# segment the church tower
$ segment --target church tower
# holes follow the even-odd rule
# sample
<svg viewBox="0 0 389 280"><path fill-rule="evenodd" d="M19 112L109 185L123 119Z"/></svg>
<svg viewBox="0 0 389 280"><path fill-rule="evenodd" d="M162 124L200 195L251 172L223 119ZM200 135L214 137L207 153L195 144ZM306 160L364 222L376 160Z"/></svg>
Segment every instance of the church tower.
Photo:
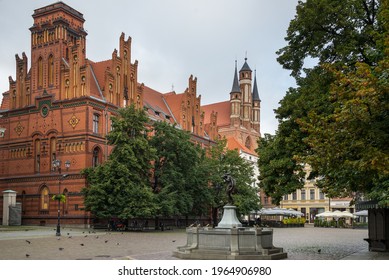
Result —
<svg viewBox="0 0 389 280"><path fill-rule="evenodd" d="M242 95L242 106L241 115L242 123L243 127L244 127L249 130L251 129L251 125L252 103L252 92L251 88L252 76L252 71L248 65L247 62L247 58L246 56L245 61L239 73L240 88Z"/></svg>
<svg viewBox="0 0 389 280"><path fill-rule="evenodd" d="M51 94L55 95L57 99L62 99L82 96L85 89L80 86L86 79L82 72L81 66L85 66L86 56L86 39L87 33L84 29L83 25L85 21L82 14L62 2L57 3L41 8L35 10L33 15L34 23L30 29L31 33L31 90L33 101L35 96L40 96L44 90ZM69 70L69 76L65 81L61 75L61 70ZM61 90L61 86L68 87L67 97L63 91L60 97Z"/></svg>
<svg viewBox="0 0 389 280"><path fill-rule="evenodd" d="M241 101L242 95L241 90L239 85L237 67L237 61L235 61L235 68L233 84L232 89L230 93L230 99L231 113L230 118L231 122L231 126L238 127L240 126L241 112Z"/></svg>

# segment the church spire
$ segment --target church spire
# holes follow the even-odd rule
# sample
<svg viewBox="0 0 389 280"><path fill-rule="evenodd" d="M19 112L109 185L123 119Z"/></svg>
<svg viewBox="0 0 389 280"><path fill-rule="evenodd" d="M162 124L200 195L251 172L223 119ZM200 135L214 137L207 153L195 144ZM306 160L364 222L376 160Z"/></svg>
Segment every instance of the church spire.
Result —
<svg viewBox="0 0 389 280"><path fill-rule="evenodd" d="M259 97L258 89L257 85L256 76L256 71L255 69L254 79L253 94L253 101L261 101Z"/></svg>
<svg viewBox="0 0 389 280"><path fill-rule="evenodd" d="M231 93L236 93L240 92L240 87L238 79L237 66L237 62L235 59L235 70L233 84L232 88Z"/></svg>

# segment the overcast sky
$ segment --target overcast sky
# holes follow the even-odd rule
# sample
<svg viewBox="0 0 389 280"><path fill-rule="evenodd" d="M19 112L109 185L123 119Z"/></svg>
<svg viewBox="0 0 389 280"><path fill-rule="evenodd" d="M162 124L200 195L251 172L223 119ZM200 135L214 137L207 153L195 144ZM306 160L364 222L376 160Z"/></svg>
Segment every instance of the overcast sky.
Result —
<svg viewBox="0 0 389 280"><path fill-rule="evenodd" d="M275 52L287 44L284 40L290 20L294 18L298 0L130 0L65 0L64 2L82 13L86 21L84 27L87 31L87 58L95 62L110 59L113 50L119 47L119 37L122 32L132 37L132 60L139 60L138 73L138 81L160 92L169 92L173 88L179 94L187 88L189 75L197 77L198 92L202 97L202 105L228 100L232 86L235 60L238 60L238 71L242 65L247 51L248 63L252 70L256 70L259 93L261 100L261 133L274 133L277 128L277 122L273 112L289 87L296 85L290 76L290 72L282 68L277 61ZM26 53L30 63L31 57L29 28L33 25L33 10L56 2L48 0L20 0L16 1L0 0L0 33L2 40L0 47L0 99L9 86L8 77L12 76L15 80L15 54Z"/></svg>

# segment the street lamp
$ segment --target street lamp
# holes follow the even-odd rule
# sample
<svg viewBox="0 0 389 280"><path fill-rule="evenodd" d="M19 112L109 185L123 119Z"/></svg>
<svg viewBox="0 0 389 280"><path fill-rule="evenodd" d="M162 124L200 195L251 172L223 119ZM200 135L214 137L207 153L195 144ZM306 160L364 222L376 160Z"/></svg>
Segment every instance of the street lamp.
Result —
<svg viewBox="0 0 389 280"><path fill-rule="evenodd" d="M54 172L56 170L57 170L60 176L59 178L58 191L58 198L57 196L58 204L58 210L57 223L56 236L60 236L61 235L60 228L60 208L61 198L60 200L61 194L61 182L64 178L68 177L69 174L65 174L61 175L61 161L57 159L52 162ZM65 163L65 167L67 171L68 170L70 166L70 162L68 159Z"/></svg>

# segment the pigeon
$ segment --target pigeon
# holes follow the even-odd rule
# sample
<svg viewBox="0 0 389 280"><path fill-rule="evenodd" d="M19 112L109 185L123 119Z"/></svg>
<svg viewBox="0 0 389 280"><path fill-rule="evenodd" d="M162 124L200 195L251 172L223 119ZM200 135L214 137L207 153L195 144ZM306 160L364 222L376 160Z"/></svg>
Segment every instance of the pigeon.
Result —
<svg viewBox="0 0 389 280"><path fill-rule="evenodd" d="M61 251L65 248L60 247L62 248L59 248L60 252Z"/></svg>
<svg viewBox="0 0 389 280"><path fill-rule="evenodd" d="M24 240L29 244L31 244L31 241L27 240Z"/></svg>
<svg viewBox="0 0 389 280"><path fill-rule="evenodd" d="M86 237L88 237L88 235L83 236Z"/></svg>
<svg viewBox="0 0 389 280"><path fill-rule="evenodd" d="M172 240L173 243L177 241L176 240Z"/></svg>
<svg viewBox="0 0 389 280"><path fill-rule="evenodd" d="M120 243L115 244L118 245L120 245Z"/></svg>
<svg viewBox="0 0 389 280"><path fill-rule="evenodd" d="M69 239L73 237L71 236L68 237Z"/></svg>
<svg viewBox="0 0 389 280"><path fill-rule="evenodd" d="M27 259L30 255L28 254L26 254Z"/></svg>
<svg viewBox="0 0 389 280"><path fill-rule="evenodd" d="M318 253L320 254L321 253L321 249L318 249Z"/></svg>
<svg viewBox="0 0 389 280"><path fill-rule="evenodd" d="M82 243L79 245L84 246L84 244Z"/></svg>
<svg viewBox="0 0 389 280"><path fill-rule="evenodd" d="M71 234L69 233L68 231L67 235Z"/></svg>
<svg viewBox="0 0 389 280"><path fill-rule="evenodd" d="M107 241L109 240L105 240L105 243L109 242Z"/></svg>

